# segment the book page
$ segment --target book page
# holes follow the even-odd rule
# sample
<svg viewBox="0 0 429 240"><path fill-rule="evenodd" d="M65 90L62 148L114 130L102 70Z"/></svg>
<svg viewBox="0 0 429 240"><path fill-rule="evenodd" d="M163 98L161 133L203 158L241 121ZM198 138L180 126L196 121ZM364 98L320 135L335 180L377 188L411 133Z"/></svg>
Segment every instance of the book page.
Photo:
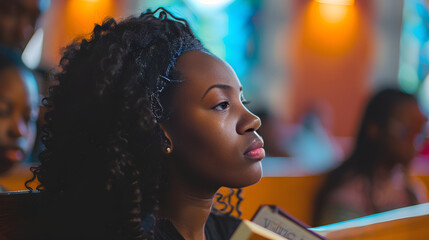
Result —
<svg viewBox="0 0 429 240"><path fill-rule="evenodd" d="M232 236L230 240L289 240L265 228L264 228L257 224L247 220L243 220Z"/></svg>

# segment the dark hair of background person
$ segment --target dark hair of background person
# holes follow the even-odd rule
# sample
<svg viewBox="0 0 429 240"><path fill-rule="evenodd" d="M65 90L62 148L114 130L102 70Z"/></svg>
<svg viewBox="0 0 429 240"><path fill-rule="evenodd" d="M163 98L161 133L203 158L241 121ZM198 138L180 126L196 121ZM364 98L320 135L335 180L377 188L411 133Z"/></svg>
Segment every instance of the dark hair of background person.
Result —
<svg viewBox="0 0 429 240"><path fill-rule="evenodd" d="M69 217L68 223L77 224L75 220L80 222L81 232L90 227L98 237L133 239L140 239L148 236L141 227L146 218L154 215L158 212L160 196L166 184L164 150L168 145L168 141L158 124L168 119L170 110L168 105L174 89L181 81L181 77L174 64L181 53L190 50L206 51L194 34L186 21L173 16L162 7L153 12L149 10L137 17L130 17L118 23L112 18L107 19L100 25L96 25L90 38L75 42L67 47L60 62L61 71L54 76L58 84L50 88L49 96L43 102L48 109L45 117L46 125L43 130L42 141L46 148L40 155L40 166L32 168L34 177L26 183L39 179L40 184L37 188L52 203L49 207L53 213L58 205L57 212ZM96 232L96 226L103 227L108 226L108 232ZM52 224L65 225L62 221L55 220Z"/></svg>
<svg viewBox="0 0 429 240"><path fill-rule="evenodd" d="M356 176L363 176L372 182L376 167L383 166L387 169L392 169L400 163L393 158L383 162L382 159L378 158L379 154L383 149L380 142L370 137L368 133L368 128L373 123L382 133L386 132L390 121L398 105L408 101L414 102L418 101L413 96L396 89L388 89L384 89L375 94L369 101L364 112L362 120L356 137L354 148L350 156L336 168L327 174L326 178L315 199L315 209L313 222L316 226L320 221L322 206L324 206L329 195L331 193L344 182ZM379 212L373 201L373 185L371 184L366 190L368 200L374 211L374 213ZM412 204L417 204L417 198L409 185L406 189Z"/></svg>

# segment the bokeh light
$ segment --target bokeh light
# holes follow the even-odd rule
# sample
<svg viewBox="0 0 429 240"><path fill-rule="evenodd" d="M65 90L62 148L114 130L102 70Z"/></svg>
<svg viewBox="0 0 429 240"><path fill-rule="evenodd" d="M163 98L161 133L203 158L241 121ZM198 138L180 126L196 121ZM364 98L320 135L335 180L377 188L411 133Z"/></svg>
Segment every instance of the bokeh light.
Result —
<svg viewBox="0 0 429 240"><path fill-rule="evenodd" d="M357 38L358 30L358 20L357 11L354 5L342 5L328 4L316 2L311 2L308 6L305 17L304 35L305 34L304 40L306 45L315 52L324 55L340 55L345 53L350 50Z"/></svg>

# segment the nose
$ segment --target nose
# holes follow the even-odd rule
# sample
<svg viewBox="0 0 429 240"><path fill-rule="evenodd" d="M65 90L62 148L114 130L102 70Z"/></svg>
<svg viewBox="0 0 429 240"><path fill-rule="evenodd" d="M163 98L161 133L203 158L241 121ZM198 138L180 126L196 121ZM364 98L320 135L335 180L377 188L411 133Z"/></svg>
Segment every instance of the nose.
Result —
<svg viewBox="0 0 429 240"><path fill-rule="evenodd" d="M24 121L21 116L20 118L12 120L8 131L9 137L16 138L18 138L26 135L27 133L27 127L25 121Z"/></svg>
<svg viewBox="0 0 429 240"><path fill-rule="evenodd" d="M260 118L245 108L244 107L243 113L237 125L237 132L240 134L244 134L248 132L253 132L257 130L261 127L261 122Z"/></svg>

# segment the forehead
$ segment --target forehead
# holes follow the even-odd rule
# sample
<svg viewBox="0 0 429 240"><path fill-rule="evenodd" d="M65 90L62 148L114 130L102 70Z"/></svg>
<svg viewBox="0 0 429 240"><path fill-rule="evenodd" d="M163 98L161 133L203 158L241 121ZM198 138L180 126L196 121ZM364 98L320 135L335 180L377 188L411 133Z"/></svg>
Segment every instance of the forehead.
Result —
<svg viewBox="0 0 429 240"><path fill-rule="evenodd" d="M235 89L239 89L241 85L233 69L227 63L212 55L201 51L190 51L180 56L177 63L177 67L182 75L184 80L180 87L183 90L193 92L202 96L209 87L216 84L222 84L231 86Z"/></svg>
<svg viewBox="0 0 429 240"><path fill-rule="evenodd" d="M15 67L8 67L8 68L1 70L0 71L0 92L3 93L7 93L11 91L14 91L19 90L25 88L25 85L20 75L19 69Z"/></svg>

